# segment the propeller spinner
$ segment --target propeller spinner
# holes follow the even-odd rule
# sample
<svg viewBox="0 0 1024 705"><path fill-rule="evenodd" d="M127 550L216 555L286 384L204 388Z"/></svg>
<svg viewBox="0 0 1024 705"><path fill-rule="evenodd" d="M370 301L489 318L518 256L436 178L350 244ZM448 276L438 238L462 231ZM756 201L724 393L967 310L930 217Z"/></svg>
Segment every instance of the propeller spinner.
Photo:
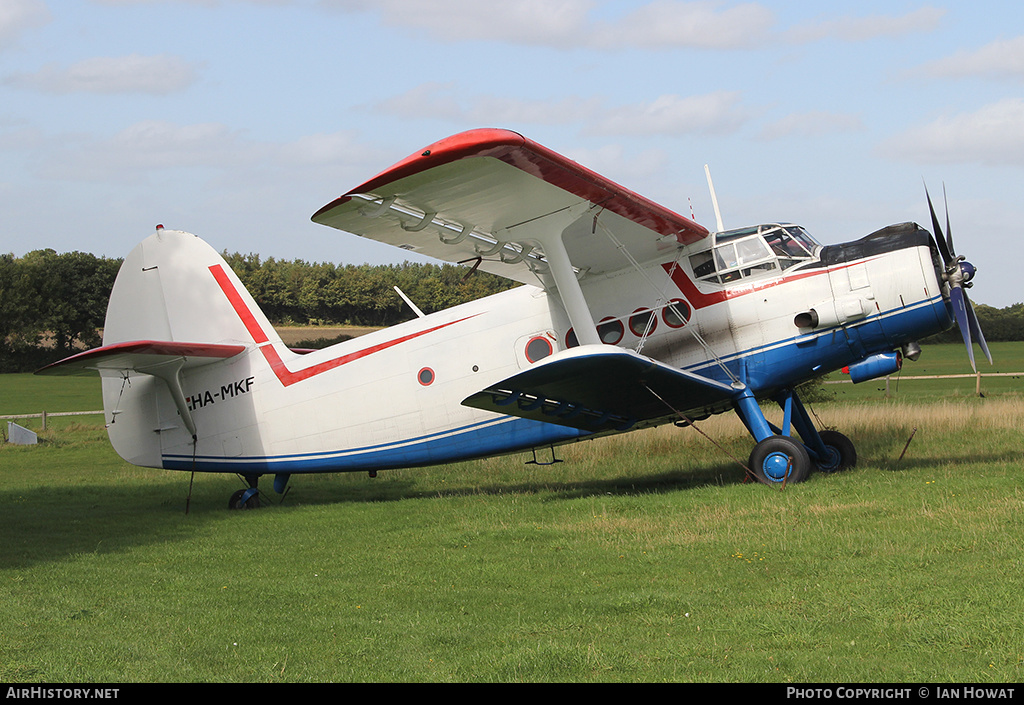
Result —
<svg viewBox="0 0 1024 705"><path fill-rule="evenodd" d="M946 209L946 230L944 235L926 187L926 193L936 242L943 260L945 269L944 276L949 286L950 299L952 304L955 318L964 340L972 367L976 371L972 340L977 342L991 365L992 358L971 303L965 289L971 287L976 271L975 267L962 256L956 256L949 221L948 206L943 188L944 205Z"/></svg>

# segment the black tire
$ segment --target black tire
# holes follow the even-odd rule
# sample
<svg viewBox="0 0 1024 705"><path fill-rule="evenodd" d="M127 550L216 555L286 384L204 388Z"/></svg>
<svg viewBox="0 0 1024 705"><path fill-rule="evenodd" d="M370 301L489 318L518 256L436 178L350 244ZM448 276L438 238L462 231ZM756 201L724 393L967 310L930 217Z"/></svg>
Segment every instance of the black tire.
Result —
<svg viewBox="0 0 1024 705"><path fill-rule="evenodd" d="M260 507L259 492L254 493L248 500L243 503L242 498L248 490L238 490L231 495L228 506L229 510L244 509L256 509Z"/></svg>
<svg viewBox="0 0 1024 705"><path fill-rule="evenodd" d="M776 435L767 438L758 443L751 452L749 463L750 469L761 482L772 484L803 482L808 476L811 469L811 460L803 444L789 437Z"/></svg>
<svg viewBox="0 0 1024 705"><path fill-rule="evenodd" d="M815 464L818 470L828 473L840 472L854 467L857 461L856 449L852 441L841 432L830 430L824 430L819 433L822 440L830 454L829 458Z"/></svg>

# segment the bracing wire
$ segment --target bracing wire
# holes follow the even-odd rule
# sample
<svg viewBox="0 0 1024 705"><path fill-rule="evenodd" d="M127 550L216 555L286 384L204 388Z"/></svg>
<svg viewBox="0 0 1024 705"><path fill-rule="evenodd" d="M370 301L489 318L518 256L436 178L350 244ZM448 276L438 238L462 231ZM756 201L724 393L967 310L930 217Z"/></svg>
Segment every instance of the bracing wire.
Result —
<svg viewBox="0 0 1024 705"><path fill-rule="evenodd" d="M599 226L606 235L635 270L639 272L658 295L657 305L662 306L661 302L665 301L667 296L665 288L661 290L639 263L609 228L598 221L598 216L594 216L594 230ZM741 383L735 375L724 363L711 347L696 330L696 326L686 326L693 337L718 366L730 379L734 383ZM680 249L669 273L668 281L671 281L671 276L678 267L682 253L682 249ZM685 319L671 302L667 307L673 310L680 319ZM636 352L639 352L646 336L649 331L645 330L645 334ZM689 307L691 311L695 310L690 302L680 295Z"/></svg>

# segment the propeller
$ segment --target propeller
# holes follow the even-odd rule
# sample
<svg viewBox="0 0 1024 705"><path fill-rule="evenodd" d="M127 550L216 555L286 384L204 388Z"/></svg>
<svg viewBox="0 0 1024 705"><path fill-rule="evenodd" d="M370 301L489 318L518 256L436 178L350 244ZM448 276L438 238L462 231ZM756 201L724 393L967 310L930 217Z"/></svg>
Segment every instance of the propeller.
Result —
<svg viewBox="0 0 1024 705"><path fill-rule="evenodd" d="M936 242L944 263L944 278L948 283L950 296L955 318L964 340L972 367L976 371L972 340L977 342L991 365L992 358L971 303L965 290L973 285L973 281L976 271L975 267L962 256L956 256L952 237L944 185L943 196L946 219L946 229L944 235L926 186L926 194Z"/></svg>

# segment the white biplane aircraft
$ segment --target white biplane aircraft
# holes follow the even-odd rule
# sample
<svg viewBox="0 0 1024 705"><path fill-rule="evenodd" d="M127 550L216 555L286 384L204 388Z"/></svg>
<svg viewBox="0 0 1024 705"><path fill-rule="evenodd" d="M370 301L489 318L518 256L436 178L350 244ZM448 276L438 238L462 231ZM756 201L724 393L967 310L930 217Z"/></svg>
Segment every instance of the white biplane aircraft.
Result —
<svg viewBox="0 0 1024 705"><path fill-rule="evenodd" d="M687 424L727 410L737 412L756 442L747 469L762 483L799 482L814 469L831 472L855 465L855 446L839 432L817 430L793 389L803 382L847 366L854 382L894 373L921 352L916 341L959 323L973 366L972 339L991 358L966 293L975 268L954 254L947 216L945 237L928 198L935 237L915 223L892 225L853 242L823 247L797 225L772 223L725 231L712 232L511 131L484 128L455 135L410 156L314 213L313 221L450 262L463 263L526 285L425 316L394 326L314 352L290 351L217 251L192 234L159 228L128 255L112 288L102 345L40 370L44 374L100 373L110 440L122 458L137 465L188 471L238 473L250 486L231 497L231 507L258 506L257 478L272 473L279 493L293 474L407 468L535 449L672 422ZM769 423L757 402L774 399L784 410L781 428Z"/></svg>

